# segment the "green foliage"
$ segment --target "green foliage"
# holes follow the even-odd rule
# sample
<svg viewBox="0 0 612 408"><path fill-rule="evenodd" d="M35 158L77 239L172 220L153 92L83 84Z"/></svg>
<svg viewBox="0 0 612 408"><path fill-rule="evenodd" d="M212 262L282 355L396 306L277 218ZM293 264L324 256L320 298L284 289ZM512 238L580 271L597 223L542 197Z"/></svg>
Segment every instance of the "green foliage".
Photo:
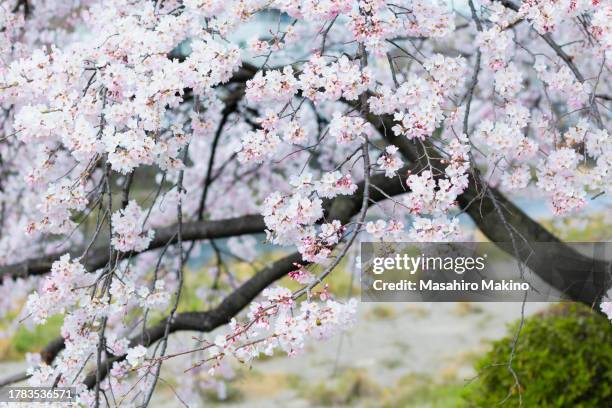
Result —
<svg viewBox="0 0 612 408"><path fill-rule="evenodd" d="M508 336L493 343L493 349L475 365L480 377L464 390L464 397L471 407L488 407L497 406L504 401L503 406L519 406L519 393L524 407L561 407L584 408L612 406L612 326L608 320L583 306L574 304L556 305L546 312L526 319L516 348L512 366L519 380L520 387L516 387L514 378L507 366L518 324L511 326Z"/></svg>
<svg viewBox="0 0 612 408"><path fill-rule="evenodd" d="M41 325L36 325L31 331L22 326L20 326L11 342L15 352L20 353L40 351L45 346L52 340L58 336L63 322L63 316L60 315L50 316L45 324Z"/></svg>

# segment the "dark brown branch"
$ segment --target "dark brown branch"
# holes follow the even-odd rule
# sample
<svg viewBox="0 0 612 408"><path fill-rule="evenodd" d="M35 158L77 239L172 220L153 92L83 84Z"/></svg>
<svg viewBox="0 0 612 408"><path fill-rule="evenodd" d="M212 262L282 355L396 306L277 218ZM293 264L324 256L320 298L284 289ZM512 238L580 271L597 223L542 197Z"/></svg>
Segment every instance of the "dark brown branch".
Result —
<svg viewBox="0 0 612 408"><path fill-rule="evenodd" d="M170 332L185 330L207 331L226 323L248 304L263 289L295 268L293 263L302 261L298 254L292 254L259 272L237 289L216 308L206 312L189 312L177 314L170 325ZM339 220L344 224L361 211L363 203L364 183L360 182L356 192L351 196L340 196L324 202L326 220ZM376 203L406 192L405 181L403 177L388 178L381 174L371 176L370 183L376 187L370 190L368 200L370 206ZM146 330L144 335L140 334L131 341L133 345L142 344L146 346L150 345L162 338L165 330L165 322ZM205 239L212 238L204 231L198 231L198 226L205 226L209 232L213 231L208 221L183 224L183 240ZM48 344L41 354L44 362L50 365L64 347L64 341L62 337L58 337ZM263 232L265 228L262 216L247 216L250 220L247 224L253 233ZM111 368L113 359L121 359L121 357L115 357L104 363L102 369L106 371ZM227 234L231 231L245 233L246 227L242 229L235 225L233 229L228 227ZM215 223L227 224L229 220L215 221ZM408 168L404 167L398 174L405 174ZM163 229L174 233L173 226ZM160 240L160 245L165 246L167 241ZM197 238L205 234L207 238ZM257 229L258 222L262 224Z"/></svg>
<svg viewBox="0 0 612 408"><path fill-rule="evenodd" d="M591 307L597 304L610 286L610 263L583 255L564 243L534 220L496 189L489 187L471 176L469 188L459 198L460 207L475 221L479 229L493 242L503 250L514 257L517 257L511 244L511 238L496 212L495 201L497 202L507 223L512 226L517 236L527 241L522 243L518 240L521 260L543 280L575 301L581 302ZM548 252L538 251L532 256L528 244L538 242L555 243L559 245L551 245ZM483 194L486 190L491 194Z"/></svg>
<svg viewBox="0 0 612 408"><path fill-rule="evenodd" d="M574 58L566 53L559 44L554 41L550 33L544 33L546 34L537 33L564 62L570 69L576 78L580 83L584 83L585 79L574 62ZM599 111L596 104L592 104L591 108L593 116L595 119L599 127L603 129L603 122ZM501 0L500 3L507 8L517 12L519 11L520 7L508 0Z"/></svg>
<svg viewBox="0 0 612 408"><path fill-rule="evenodd" d="M216 328L226 324L257 296L263 290L275 281L283 277L295 268L294 264L301 261L300 253L294 253L275 262L252 277L227 297L216 308L203 312L185 312L177 314L169 325L169 333L174 333L180 331L189 331L210 332ZM166 331L166 323L164 318L161 323L146 330L145 335L139 334L131 339L130 347L141 345L147 347L162 339ZM112 356L98 368L98 378L105 378L114 362L123 360L126 356ZM93 388L96 383L96 372L88 375L84 382L89 389Z"/></svg>
<svg viewBox="0 0 612 408"><path fill-rule="evenodd" d="M170 332L185 331L193 331L208 332L222 325L226 324L256 297L264 289L296 268L294 264L302 261L300 253L293 253L265 268L244 283L227 297L214 309L204 312L186 312L177 314L170 325ZM342 196L332 201L326 218L330 220L337 219L344 223L360 212L363 204L364 190L364 183L362 182L353 196ZM381 190L370 189L368 199L370 205L388 198L386 197L406 193L402 178L398 177L390 179L380 174L371 177L370 182ZM148 347L163 338L166 329L165 324L165 318L161 323L147 330L144 336L140 334L131 339L130 346L142 345ZM126 356L115 356L104 362L100 368L102 374L99 378L104 378L112 367L113 362L123 360ZM96 384L96 373L91 373L84 382L91 389ZM407 169L403 168L399 173L405 173Z"/></svg>
<svg viewBox="0 0 612 408"><path fill-rule="evenodd" d="M18 12L21 7L22 5L23 7L23 11L25 19L29 16L30 12L30 6L28 0L18 0L13 9L12 8L12 13L14 13Z"/></svg>
<svg viewBox="0 0 612 408"><path fill-rule="evenodd" d="M183 225L183 240L190 241L217 238L223 238L247 234L260 233L266 229L261 215L248 215L239 217L222 220L189 222ZM62 252L28 260L15 264L0 267L0 276L9 275L13 277L22 277L46 274L51 268L52 264L66 252ZM176 242L176 225L155 229L155 236L146 251L162 248L168 244ZM108 246L93 249L82 262L88 271L94 271L104 266L108 261ZM73 257L80 256L83 250L69 252ZM125 253L124 257L136 255L135 253Z"/></svg>
<svg viewBox="0 0 612 408"><path fill-rule="evenodd" d="M473 72L467 94L466 98L467 98L465 111L463 123L463 132L466 136L468 133L468 123L471 105L475 89L478 83L478 77L480 69L482 54L479 48L477 48L476 55ZM474 6L472 0L469 0L469 5L471 12L473 18L476 24L477 29L480 33L482 30L482 25L480 20L478 17Z"/></svg>
<svg viewBox="0 0 612 408"><path fill-rule="evenodd" d="M217 127L211 148L211 151L208 163L206 175L204 181L203 190L198 209L196 214L198 220L202 220L204 217L204 211L206 207L206 201L212 179L212 172L218 144L225 126L230 115L236 111L238 106L239 98L237 97L230 102L226 102L225 108L223 109L221 119Z"/></svg>
<svg viewBox="0 0 612 408"><path fill-rule="evenodd" d="M226 324L257 296L265 288L291 271L295 269L294 263L301 262L301 257L299 253L294 253L277 261L260 271L244 283L228 296L216 307L208 311L177 313L170 323L169 328L170 333L181 331L192 331L209 332L222 325ZM163 338L166 330L166 319L162 319L160 323L133 337L130 341L130 347L141 345L147 347L155 343ZM43 360L49 365L57 355L64 347L63 338L59 337L50 343L43 352ZM112 366L113 362L123 360L126 356L112 356L100 366L100 378L104 378ZM0 386L6 385L27 379L28 375L24 373L8 378L0 382ZM86 378L85 383L91 389L95 384L96 378L95 372Z"/></svg>
<svg viewBox="0 0 612 408"><path fill-rule="evenodd" d="M504 218L526 244L539 242L558 243L557 249L548 253L539 253L535 256L529 256L531 252L527 246L523 245L519 259L543 280L572 299L590 306L597 304L610 286L610 263L583 255L564 243L528 215L498 190L482 183L477 169L473 167L468 188L458 199L459 207L468 214L488 239L510 255L516 257L511 244L512 239L495 209L494 199L502 210ZM412 163L414 169L424 168L428 163L423 163L422 155L416 144L405 138L387 134L384 129L391 129L394 124L391 116L385 115L381 116L369 115L368 119L389 142L397 146L404 157ZM438 162L442 157L430 143L424 143L431 160ZM492 194L485 194L488 190Z"/></svg>
<svg viewBox="0 0 612 408"><path fill-rule="evenodd" d="M223 238L248 234L263 233L266 227L261 215L247 215L240 217L221 220L188 222L183 224L183 241L192 241ZM65 252L62 252L42 257L32 259L19 263L0 267L0 276L24 277L45 274L50 271L52 263L59 259ZM342 196L324 202L324 208L330 210L326 218L339 220L345 222L361 208L361 192L363 188L360 183L357 193L350 197ZM162 248L171 243L176 243L176 225L155 229L155 236L146 251ZM103 246L91 251L83 263L88 271L94 271L104 266L108 261L108 246ZM387 178L382 175L372 176L373 183L390 195L396 195L404 192L399 178L391 179ZM378 191L371 199L378 202L386 198ZM72 256L80 256L83 250L71 251ZM137 255L139 253L125 253L124 258ZM348 208L356 212L345 212ZM345 214L349 214L347 219Z"/></svg>

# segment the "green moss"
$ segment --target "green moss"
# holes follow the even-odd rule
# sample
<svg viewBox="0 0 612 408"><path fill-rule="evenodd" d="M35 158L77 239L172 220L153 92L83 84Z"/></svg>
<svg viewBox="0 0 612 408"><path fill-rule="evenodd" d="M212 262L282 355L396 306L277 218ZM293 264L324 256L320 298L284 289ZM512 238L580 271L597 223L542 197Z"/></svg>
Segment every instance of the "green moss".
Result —
<svg viewBox="0 0 612 408"><path fill-rule="evenodd" d="M476 370L480 374L477 380L465 389L464 396L470 407L492 407L505 401L505 406L519 406L519 393L524 407L570 407L579 408L612 406L612 327L607 319L591 311L586 307L573 304L556 305L547 312L526 319L516 348L512 366L519 380L520 387L516 386L512 373L507 367L515 333L518 328L517 323L510 328L508 336L495 342L491 351L476 363Z"/></svg>

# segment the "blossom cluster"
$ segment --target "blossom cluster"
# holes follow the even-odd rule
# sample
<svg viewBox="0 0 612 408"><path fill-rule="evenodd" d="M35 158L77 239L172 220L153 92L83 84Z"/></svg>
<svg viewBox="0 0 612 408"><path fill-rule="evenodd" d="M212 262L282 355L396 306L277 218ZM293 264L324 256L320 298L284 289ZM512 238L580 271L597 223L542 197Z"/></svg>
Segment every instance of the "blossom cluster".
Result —
<svg viewBox="0 0 612 408"><path fill-rule="evenodd" d="M304 259L313 262L325 260L331 253L331 249L340 241L345 229L338 220L322 224L318 233L315 225L323 216L323 202L321 198L331 199L339 195L351 195L357 190L357 186L353 182L350 174L343 175L338 171L323 174L319 180L313 181L311 173L305 173L291 181L296 191L290 195L284 195L278 192L273 193L265 199L262 211L267 228L268 239L275 243L284 245L296 244Z"/></svg>
<svg viewBox="0 0 612 408"><path fill-rule="evenodd" d="M329 134L336 140L338 144L347 144L354 141L360 142L362 140L362 136L369 133L370 127L363 118L359 117L346 116L339 113L335 113L329 125Z"/></svg>
<svg viewBox="0 0 612 408"><path fill-rule="evenodd" d="M283 244L287 244L295 242L296 238L303 236L307 227L313 224L323 216L322 200L318 198L311 198L301 193L294 194L290 196L284 196L280 193L276 192L267 197L264 203L262 212L266 225L270 231L269 236L274 243Z"/></svg>
<svg viewBox="0 0 612 408"><path fill-rule="evenodd" d="M394 177L395 173L403 166L403 162L397 155L398 147L390 145L392 146L386 146L385 150L378 159L376 163L381 169L385 171L385 177Z"/></svg>
<svg viewBox="0 0 612 408"><path fill-rule="evenodd" d="M458 218L449 219L443 216L431 218L415 217L412 227L408 233L409 239L410 239L416 242L438 242L451 241L457 238L459 231Z"/></svg>
<svg viewBox="0 0 612 408"><path fill-rule="evenodd" d="M578 183L575 173L579 163L579 157L573 148L560 148L549 155L538 167L538 179L537 186L551 195L551 201L555 214L561 214L581 207L586 204L586 193Z"/></svg>
<svg viewBox="0 0 612 408"><path fill-rule="evenodd" d="M40 221L31 223L28 227L28 231L32 232L36 230L41 231L60 234L70 232L76 225L71 219L73 211L83 211L88 203L84 187L80 182L72 183L68 178L61 181L50 185L45 193L44 200L39 204L38 208L40 212Z"/></svg>
<svg viewBox="0 0 612 408"><path fill-rule="evenodd" d="M404 236L404 224L400 221L395 220L391 220L388 222L382 219L375 221L371 221L367 223L365 228L366 232L376 239L385 240L389 240L400 241Z"/></svg>
<svg viewBox="0 0 612 408"><path fill-rule="evenodd" d="M70 255L66 254L61 257L61 259L53 263L50 274L44 278L41 286L40 291L32 293L28 298L26 308L33 318L34 322L40 324L45 322L49 316L59 313L76 304L83 293L83 289L91 280L82 264L75 260L70 260Z"/></svg>
<svg viewBox="0 0 612 408"><path fill-rule="evenodd" d="M261 128L247 131L241 138L240 145L237 149L238 151L238 160L242 163L261 163L267 159L271 158L281 149L283 140L288 144L300 144L307 140L308 137L305 130L298 121L290 119L286 117L282 118L272 111L268 109L263 117L257 119Z"/></svg>
<svg viewBox="0 0 612 408"><path fill-rule="evenodd" d="M112 215L113 236L111 242L114 248L122 252L134 251L139 252L147 248L154 235L154 230L144 231L144 224L148 215L140 208L136 202L132 200L128 204L124 209L120 209Z"/></svg>
<svg viewBox="0 0 612 408"><path fill-rule="evenodd" d="M309 337L323 341L339 331L345 330L354 323L357 303L354 299L344 303L329 299L319 302L311 298L298 303L293 300L293 294L288 288L276 287L264 290L262 294L264 300L260 302L253 302L249 309L247 323L241 324L234 319L229 325L230 333L217 335L213 343L206 347L211 371L215 370L226 356L233 356L243 363L248 363L262 354L272 355L277 348L292 356L298 354L303 350Z"/></svg>
<svg viewBox="0 0 612 408"><path fill-rule="evenodd" d="M293 98L298 88L298 82L291 66L285 66L282 71L278 70L271 70L267 72L258 71L253 78L246 82L246 95L247 99L254 103L263 99L271 101L286 102Z"/></svg>
<svg viewBox="0 0 612 408"><path fill-rule="evenodd" d="M519 13L527 18L539 33L544 34L556 31L562 25L565 20L587 13L595 8L601 2L597 0L565 0L561 1L551 0L532 1L525 1L519 9ZM606 10L603 6L600 10Z"/></svg>
<svg viewBox="0 0 612 408"><path fill-rule="evenodd" d="M464 62L462 58L450 58L437 54L424 62L424 67L429 75L429 79L412 73L394 92L387 87L381 87L375 95L369 98L369 107L374 114L393 113L396 124L392 129L397 136L402 135L410 139L424 139L432 135L445 117L443 109L445 105L444 98L457 94L463 85L465 74Z"/></svg>
<svg viewBox="0 0 612 408"><path fill-rule="evenodd" d="M404 197L404 205L409 212L416 215L423 214L441 215L447 213L450 208L454 206L457 198L468 187L468 173L470 160L468 155L469 149L466 136L461 139L454 139L449 144L450 159L444 171L444 175L434 174L433 169L425 170L418 174L409 175L406 182L410 192Z"/></svg>
<svg viewBox="0 0 612 408"><path fill-rule="evenodd" d="M388 48L386 39L394 37L397 32L401 29L401 21L392 13L384 8L385 3L379 0L360 0L358 9L351 14L348 26L351 30L354 38L361 43L364 43L368 51L378 55L384 55Z"/></svg>

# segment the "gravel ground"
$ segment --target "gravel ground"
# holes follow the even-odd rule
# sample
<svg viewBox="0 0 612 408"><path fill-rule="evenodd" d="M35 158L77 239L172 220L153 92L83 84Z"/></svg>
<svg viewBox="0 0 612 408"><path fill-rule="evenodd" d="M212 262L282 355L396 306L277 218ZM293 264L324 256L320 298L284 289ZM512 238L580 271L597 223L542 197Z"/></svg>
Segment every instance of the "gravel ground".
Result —
<svg viewBox="0 0 612 408"><path fill-rule="evenodd" d="M521 303L390 303L384 304L362 303L359 308L359 321L348 333L325 342L310 343L308 353L295 357L278 357L253 363L252 371L256 379L249 378L250 372L233 383L242 390L243 396L239 402L218 402L218 406L235 408L310 407L311 403L301 397L295 390L283 383L282 378L299 378L301 383L310 384L318 383L333 379L338 372L348 368L357 369L381 385L390 385L409 373L459 382L472 378L475 374L471 366L473 360L468 357L485 352L490 341L504 336L507 324L521 318ZM184 406L167 390L157 399L155 406L163 407ZM545 308L548 304L538 303L527 303L524 314L530 315ZM186 342L192 337L182 333Z"/></svg>

